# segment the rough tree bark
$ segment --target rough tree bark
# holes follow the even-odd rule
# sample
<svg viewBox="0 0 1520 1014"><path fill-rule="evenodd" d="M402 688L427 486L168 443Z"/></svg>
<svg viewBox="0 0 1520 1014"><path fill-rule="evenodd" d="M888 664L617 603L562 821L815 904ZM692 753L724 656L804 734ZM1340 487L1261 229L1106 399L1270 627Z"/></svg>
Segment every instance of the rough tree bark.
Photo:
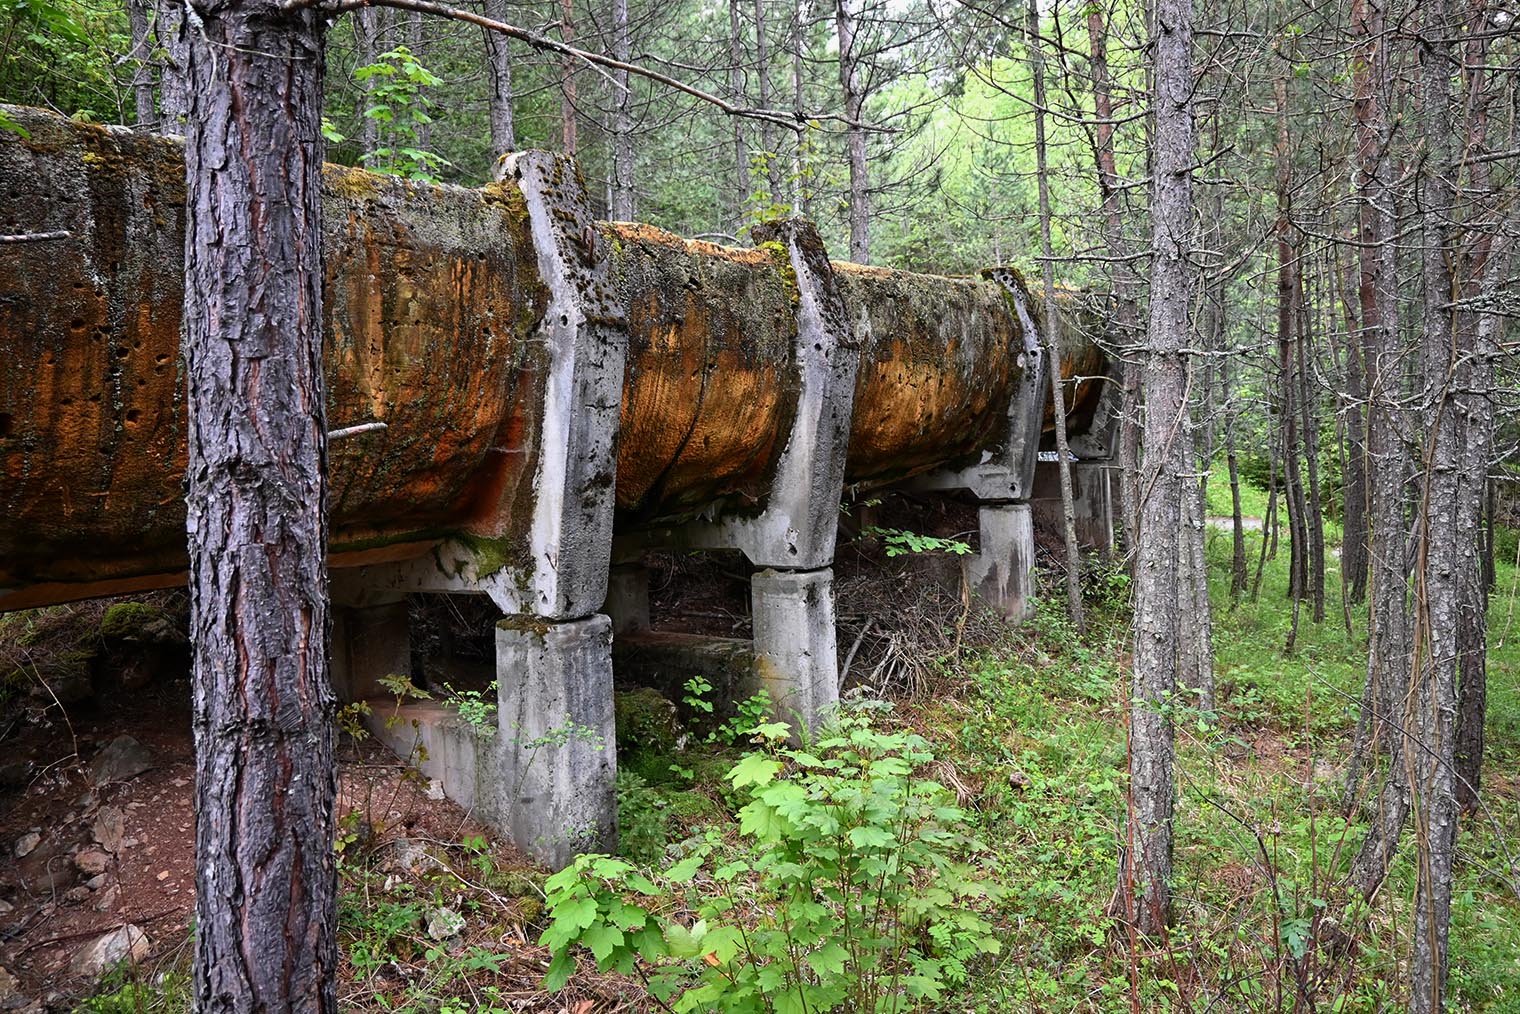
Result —
<svg viewBox="0 0 1520 1014"><path fill-rule="evenodd" d="M155 14L154 30L162 56L159 72L159 96L158 129L165 133L178 133L182 131L189 107L187 54L188 38L184 17L185 5L179 0L153 0Z"/></svg>
<svg viewBox="0 0 1520 1014"><path fill-rule="evenodd" d="M1312 598L1315 624L1323 622L1325 615L1325 557L1324 514L1320 490L1319 467L1318 415L1315 409L1314 386L1311 374L1313 367L1312 330L1314 302L1308 293L1301 296L1298 335L1298 402L1302 429L1307 485L1304 501L1304 524L1308 537L1306 568L1306 592ZM1301 293L1305 290L1301 258L1299 272L1299 286Z"/></svg>
<svg viewBox="0 0 1520 1014"><path fill-rule="evenodd" d="M1289 532L1289 595L1294 603L1294 624L1286 649L1292 651L1297 627L1298 602L1306 595L1308 534L1300 468L1300 447L1297 376L1302 364L1297 361L1295 340L1301 294L1296 238L1292 216L1292 156L1288 122L1288 58L1279 57L1283 65L1274 81L1277 132L1275 146L1277 215L1274 228L1277 244L1277 336L1281 407L1279 421L1282 431L1284 493Z"/></svg>
<svg viewBox="0 0 1520 1014"><path fill-rule="evenodd" d="M1183 478L1190 468L1185 433L1193 147L1192 96L1192 0L1158 0L1155 7L1153 108L1155 123L1152 183L1152 291L1143 378L1145 418L1135 590L1133 688L1130 716L1129 846L1122 881L1133 895L1129 915L1142 933L1155 934L1163 931L1169 914L1172 853L1174 734L1168 709L1177 686L1179 606L1177 532L1182 521Z"/></svg>
<svg viewBox="0 0 1520 1014"><path fill-rule="evenodd" d="M1470 450L1465 389L1471 381L1471 350L1458 347L1464 335L1451 304L1461 287L1456 253L1457 173L1451 135L1461 111L1452 101L1452 34L1459 30L1450 0L1431 0L1422 7L1423 20L1419 50L1424 170L1421 177L1422 299L1421 373L1424 386L1425 428L1421 488L1423 523L1418 529L1415 633L1410 708L1405 714L1406 760L1410 765L1412 812L1417 825L1417 886L1413 913L1410 1012L1428 1014L1442 1010L1447 968L1447 944L1458 811L1455 792L1453 745L1458 658L1458 608L1464 571L1477 571L1476 542L1478 496L1470 493L1474 478L1461 474Z"/></svg>
<svg viewBox="0 0 1520 1014"><path fill-rule="evenodd" d="M735 117L732 124L735 168L734 198L731 211L733 229L736 235L741 227L750 194L749 155L742 118ZM729 30L729 81L730 101L740 104L745 100L743 38L740 17L740 0L729 0L728 10Z"/></svg>
<svg viewBox="0 0 1520 1014"><path fill-rule="evenodd" d="M836 0L836 20L839 57L839 75L845 112L850 121L846 131L849 171L849 202L850 260L859 264L869 264L869 184L865 131L861 126L864 95L860 82L857 42L857 14L852 8L852 0Z"/></svg>
<svg viewBox="0 0 1520 1014"><path fill-rule="evenodd" d="M517 144L515 133L512 58L507 38L487 29L482 29L484 46L487 58L487 80L489 107L489 123L493 160L493 180L503 180L506 171L505 156L516 150ZM482 0L485 17L500 21L508 21L507 0ZM361 8L356 14L372 13L372 8Z"/></svg>
<svg viewBox="0 0 1520 1014"><path fill-rule="evenodd" d="M126 5L131 39L130 58L133 64L132 86L134 99L134 122L137 127L147 129L156 128L158 119L155 104L155 93L152 70L152 55L155 47L149 17L149 0L128 0Z"/></svg>
<svg viewBox="0 0 1520 1014"><path fill-rule="evenodd" d="M1139 506L1140 365L1136 355L1137 315L1129 265L1121 260L1112 271L1109 283L1117 301L1116 314L1120 339L1121 405L1118 446L1119 458L1119 542L1126 561L1133 568ZM1112 256L1122 258L1128 250L1124 241L1122 211L1114 145L1115 128L1113 103L1107 57L1107 28L1101 4L1092 4L1086 9L1095 115L1094 156L1100 193L1104 244Z"/></svg>
<svg viewBox="0 0 1520 1014"><path fill-rule="evenodd" d="M1059 485L1061 494L1068 612L1074 628L1080 636L1086 632L1081 590L1081 555L1077 540L1069 447L1067 437L1055 283L1045 123L1046 93L1043 49L1040 41L1038 0L1030 0L1027 10L1029 55L1033 77L1036 158L1042 252L1043 310L1044 343L1048 351Z"/></svg>
<svg viewBox="0 0 1520 1014"><path fill-rule="evenodd" d="M328 673L324 388L322 376L321 221L323 17L318 11L282 12L274 0L213 0L196 8L204 26L191 33L188 53L190 114L187 124L184 346L189 393L188 538L192 621L197 855L194 1008L203 1011L336 1011L333 699Z"/></svg>
<svg viewBox="0 0 1520 1014"><path fill-rule="evenodd" d="M634 144L630 112L631 100L628 70L614 68L613 75L615 98L612 163L612 185L610 189L610 217L617 221L633 221L635 214ZM614 0L614 57L626 64L631 58L630 48L628 0Z"/></svg>
<svg viewBox="0 0 1520 1014"><path fill-rule="evenodd" d="M1397 752L1399 738L1387 734L1384 722L1393 720L1407 688L1409 668L1409 616L1404 479L1410 467L1401 432L1406 429L1395 283L1397 215L1388 147L1393 134L1388 109L1391 76L1382 5L1366 0L1353 0L1353 29L1361 40L1358 60L1366 66L1366 81L1356 90L1355 111L1358 128L1357 183L1359 202L1359 301L1362 313L1362 357L1366 367L1369 551L1369 658L1358 723L1350 753L1344 802L1348 811L1357 805L1378 748ZM1381 882L1385 868L1377 857L1388 832L1367 839L1372 848L1354 881L1369 896ZM1407 799L1396 783L1379 802L1380 826L1402 825ZM1398 772L1397 756L1390 756L1389 771Z"/></svg>

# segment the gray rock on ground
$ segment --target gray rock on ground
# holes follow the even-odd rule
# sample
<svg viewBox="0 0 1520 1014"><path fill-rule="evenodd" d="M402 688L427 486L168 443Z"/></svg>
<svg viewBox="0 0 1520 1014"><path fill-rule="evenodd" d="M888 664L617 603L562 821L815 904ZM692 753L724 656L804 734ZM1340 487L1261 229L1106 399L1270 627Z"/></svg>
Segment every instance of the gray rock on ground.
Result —
<svg viewBox="0 0 1520 1014"><path fill-rule="evenodd" d="M156 762L151 751L130 735L122 735L115 738L102 749L91 764L90 773L91 783L96 786L127 781L155 767Z"/></svg>
<svg viewBox="0 0 1520 1014"><path fill-rule="evenodd" d="M94 939L84 946L75 956L70 965L70 975L98 978L124 961L137 962L146 958L150 950L150 943L145 933L135 925L127 924Z"/></svg>

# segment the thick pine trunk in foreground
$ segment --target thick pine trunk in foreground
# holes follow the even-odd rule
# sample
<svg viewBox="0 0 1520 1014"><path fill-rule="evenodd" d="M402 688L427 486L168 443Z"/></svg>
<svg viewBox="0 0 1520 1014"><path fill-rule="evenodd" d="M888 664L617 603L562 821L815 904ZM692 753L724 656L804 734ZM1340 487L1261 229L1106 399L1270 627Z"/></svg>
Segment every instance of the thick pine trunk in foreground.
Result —
<svg viewBox="0 0 1520 1014"><path fill-rule="evenodd" d="M1140 932L1154 934L1163 931L1169 914L1172 848L1174 733L1167 709L1177 688L1180 611L1178 571L1178 532L1183 519L1184 475L1191 471L1189 443L1181 434L1186 424L1189 269L1193 149L1191 40L1192 10L1190 0L1158 0L1155 13L1154 165L1152 187L1152 295L1143 378L1145 417L1135 588L1133 688L1131 711L1129 847L1123 881L1134 894L1131 916Z"/></svg>
<svg viewBox="0 0 1520 1014"><path fill-rule="evenodd" d="M184 345L189 391L188 520L192 617L197 834L195 1006L198 1011L328 1011L336 1009L333 698L328 678L324 396L321 369L320 117L324 58L319 13L281 14L273 3L223 0L199 8L206 32L191 38L186 158L187 204Z"/></svg>

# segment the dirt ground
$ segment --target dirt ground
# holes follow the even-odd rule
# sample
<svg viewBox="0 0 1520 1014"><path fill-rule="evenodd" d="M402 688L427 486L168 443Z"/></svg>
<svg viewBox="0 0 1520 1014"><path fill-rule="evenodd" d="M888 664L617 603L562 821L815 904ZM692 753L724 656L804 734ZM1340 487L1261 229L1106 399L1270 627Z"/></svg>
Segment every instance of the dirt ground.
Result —
<svg viewBox="0 0 1520 1014"><path fill-rule="evenodd" d="M133 927L142 932L131 977L142 983L190 969L189 929L194 907L194 774L189 679L181 664L134 690L106 689L65 709L25 696L10 700L0 721L0 1011L71 1012L100 988L98 971L79 964L101 937ZM448 945L459 950L475 945L505 957L495 974L481 977L515 1010L588 1014L625 1009L626 984L590 975L554 997L539 988L548 954L537 946L537 889L545 872L414 775L383 747L340 737L340 835L346 838L344 890L352 894L383 884L395 896L440 898L472 913L467 929ZM344 1010L380 1010L406 994L419 971L398 960L377 968L357 968L345 960L338 988ZM111 779L100 758L122 755L123 737L130 737L126 771L149 765L129 778ZM478 868L487 862L493 878L488 885ZM526 902L500 886L514 883Z"/></svg>

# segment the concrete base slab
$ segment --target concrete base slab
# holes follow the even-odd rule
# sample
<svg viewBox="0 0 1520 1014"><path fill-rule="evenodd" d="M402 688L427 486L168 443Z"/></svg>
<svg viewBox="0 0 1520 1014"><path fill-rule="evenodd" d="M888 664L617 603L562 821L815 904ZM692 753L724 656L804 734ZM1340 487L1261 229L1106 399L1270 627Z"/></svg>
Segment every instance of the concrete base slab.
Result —
<svg viewBox="0 0 1520 1014"><path fill-rule="evenodd" d="M1032 614L1036 592L1034 539L1031 506L1027 503L983 505L979 508L980 552L961 558L968 586L987 603L1000 610L1011 619L1022 620Z"/></svg>
<svg viewBox="0 0 1520 1014"><path fill-rule="evenodd" d="M440 783L446 796L507 835L517 845L554 869L568 865L578 853L616 850L615 743L610 651L611 627L607 616L596 616L560 624L519 616L502 621L497 630L498 713L496 727L481 728L463 720L454 706L438 701L407 702L398 706L394 698L372 698L367 724L377 739L409 765Z"/></svg>
<svg viewBox="0 0 1520 1014"><path fill-rule="evenodd" d="M768 690L777 718L816 729L819 720L838 700L838 659L831 568L811 571L761 570L751 577L751 591L755 665L755 688Z"/></svg>

